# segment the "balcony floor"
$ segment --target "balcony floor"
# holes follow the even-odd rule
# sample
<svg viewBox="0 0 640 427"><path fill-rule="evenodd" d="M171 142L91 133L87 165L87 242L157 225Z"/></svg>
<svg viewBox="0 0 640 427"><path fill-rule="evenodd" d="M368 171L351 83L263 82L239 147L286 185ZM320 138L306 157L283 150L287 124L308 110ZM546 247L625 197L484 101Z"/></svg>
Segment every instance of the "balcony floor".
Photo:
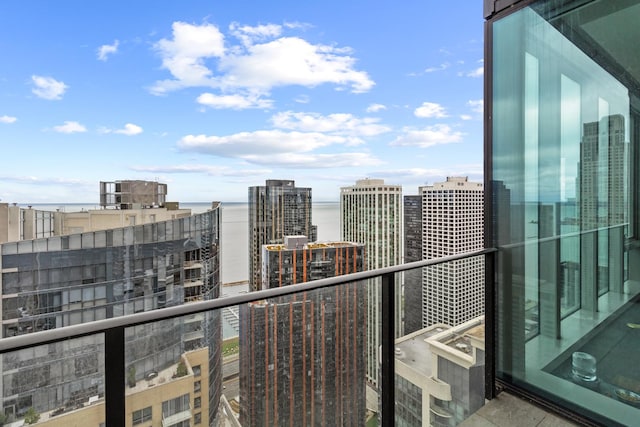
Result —
<svg viewBox="0 0 640 427"><path fill-rule="evenodd" d="M578 425L550 413L535 405L506 392L502 392L494 399L488 402L470 417L460 424L461 427L510 427L514 426L525 427L555 427L576 426Z"/></svg>

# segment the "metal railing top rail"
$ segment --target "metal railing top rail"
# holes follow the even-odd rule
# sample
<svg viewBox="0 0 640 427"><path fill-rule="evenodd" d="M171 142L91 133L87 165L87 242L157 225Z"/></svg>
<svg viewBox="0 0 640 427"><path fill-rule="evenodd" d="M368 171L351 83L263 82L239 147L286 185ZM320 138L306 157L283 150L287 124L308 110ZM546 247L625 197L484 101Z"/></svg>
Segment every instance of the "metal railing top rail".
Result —
<svg viewBox="0 0 640 427"><path fill-rule="evenodd" d="M209 311L284 296L331 287L342 284L374 278L396 273L489 254L498 251L494 248L487 248L477 251L464 253L433 259L401 264L368 271L354 273L292 285L196 302L139 313L90 322L0 339L0 354L16 351L28 348L86 336L99 334L115 328L130 327Z"/></svg>

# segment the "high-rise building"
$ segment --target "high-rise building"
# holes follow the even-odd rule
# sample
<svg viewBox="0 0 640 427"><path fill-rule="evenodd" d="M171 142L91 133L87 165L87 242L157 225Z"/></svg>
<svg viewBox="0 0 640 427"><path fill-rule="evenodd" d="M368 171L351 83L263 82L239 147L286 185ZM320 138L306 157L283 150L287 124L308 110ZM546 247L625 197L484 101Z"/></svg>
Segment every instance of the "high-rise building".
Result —
<svg viewBox="0 0 640 427"><path fill-rule="evenodd" d="M278 287L363 271L365 260L364 245L350 242L309 242L305 236L285 236L284 244L264 245L262 251L263 268L262 283L262 289Z"/></svg>
<svg viewBox="0 0 640 427"><path fill-rule="evenodd" d="M362 284L350 283L338 287L308 292L302 295L240 306L240 421L242 425L336 425L353 426L362 425L366 419L365 365L366 319L366 297ZM344 242L307 243L305 236L286 236L283 244L263 245L263 289L272 288L362 271L364 266L364 245Z"/></svg>
<svg viewBox="0 0 640 427"><path fill-rule="evenodd" d="M580 145L580 162L578 166L577 194L579 202L581 229L586 230L624 223L627 215L624 208L627 197L625 190L624 182L628 143L625 140L625 124L624 115L616 114L603 117L600 121L584 123L582 141ZM606 174L601 173L606 169Z"/></svg>
<svg viewBox="0 0 640 427"><path fill-rule="evenodd" d="M483 184L470 182L466 177L448 177L446 181L420 188L423 202L423 259L433 259L482 249L484 245L483 234ZM443 323L455 326L483 314L484 310L484 260L482 256L468 259L454 261L429 267L423 269L423 317L422 322L424 327L437 323Z"/></svg>
<svg viewBox="0 0 640 427"><path fill-rule="evenodd" d="M422 195L408 195L403 197L404 203L403 210L404 250L403 257L405 263L420 261L423 259L422 246ZM405 336L422 328L422 268L405 271L402 273L404 294L404 330Z"/></svg>
<svg viewBox="0 0 640 427"><path fill-rule="evenodd" d="M19 230L6 235L23 237L0 244L0 292L2 317L0 333L2 338L182 304L193 300L217 298L219 294L219 243L220 231L219 204L214 202L208 211L193 216L189 210L160 208L47 213L11 206L0 206L0 212L21 220L7 222L9 228ZM78 406L104 393L104 368L101 356L105 351L103 341L94 336L50 345L45 352L40 348L2 355L0 367L0 381L3 387L2 408L7 415L20 416L31 407L40 412ZM220 316L216 312L130 328L126 334L126 355L127 375L135 381L175 364L186 351L209 347L209 369L202 378L214 386L207 389L211 419L215 418L221 393ZM59 386L63 375L65 386Z"/></svg>
<svg viewBox="0 0 640 427"><path fill-rule="evenodd" d="M357 181L355 185L341 188L340 201L340 225L341 239L364 244L366 253L366 269L370 270L400 264L402 257L402 232L401 228L402 212L402 187L398 185L388 185L381 179L363 179ZM367 329L367 378L372 385L378 387L378 349L380 344L381 308L381 284L372 283L368 286ZM396 287L396 319L383 319L395 323L396 336L403 336L401 286Z"/></svg>
<svg viewBox="0 0 640 427"><path fill-rule="evenodd" d="M262 266L261 257L262 245L269 244L282 244L285 236L305 235L310 241L315 241L317 237L317 229L312 224L312 199L311 188L301 187L296 187L294 180L267 180L265 186L257 186L249 187L248 193L249 209L249 286L251 290L259 290L262 282L261 273Z"/></svg>

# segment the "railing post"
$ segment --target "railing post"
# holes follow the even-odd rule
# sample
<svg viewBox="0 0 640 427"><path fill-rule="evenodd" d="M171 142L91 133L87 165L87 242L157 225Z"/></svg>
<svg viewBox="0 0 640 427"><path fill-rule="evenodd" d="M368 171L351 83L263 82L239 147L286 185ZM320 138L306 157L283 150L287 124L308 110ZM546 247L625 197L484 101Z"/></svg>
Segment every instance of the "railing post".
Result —
<svg viewBox="0 0 640 427"><path fill-rule="evenodd" d="M125 420L125 340L124 327L116 327L105 331L105 343L104 341L105 352L105 419L107 427L116 426L125 426Z"/></svg>
<svg viewBox="0 0 640 427"><path fill-rule="evenodd" d="M495 381L495 366L497 358L496 339L496 322L497 316L495 280L495 276L497 257L497 252L491 252L485 255L485 347L486 351L485 372L485 398L491 400L496 396Z"/></svg>
<svg viewBox="0 0 640 427"><path fill-rule="evenodd" d="M381 373L380 377L381 405L381 422L382 426L393 426L395 418L395 273L387 273L382 276L382 315L381 336L382 340L381 345Z"/></svg>

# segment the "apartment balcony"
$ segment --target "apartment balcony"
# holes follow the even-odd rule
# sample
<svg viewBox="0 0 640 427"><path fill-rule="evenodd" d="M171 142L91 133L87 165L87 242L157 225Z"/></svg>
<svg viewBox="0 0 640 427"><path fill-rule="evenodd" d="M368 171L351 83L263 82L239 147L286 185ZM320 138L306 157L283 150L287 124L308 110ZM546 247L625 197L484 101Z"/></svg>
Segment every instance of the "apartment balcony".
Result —
<svg viewBox="0 0 640 427"><path fill-rule="evenodd" d="M10 384L14 393L3 397L9 418L20 421L31 408L42 415L39 426L64 426L82 419L83 425L132 426L135 420L152 420L154 425L229 425L252 424L258 419L276 425L296 419L296 425L340 425L355 417L358 425L392 425L400 419L414 426L459 422L485 403L484 343L477 328L485 329L482 315L456 326L436 325L395 338L397 325L381 321L378 328L381 346L377 349L367 349L365 314L370 288L378 288L382 296L377 319L395 319L395 285L406 280L403 272L433 268L467 259L481 259L483 268L492 269L496 250L489 249L465 254L226 297L2 339L0 343L5 385ZM220 328L223 312L230 309L240 314L239 354L222 357L220 341L198 349L166 348L167 337L182 333L179 341L187 344L196 332L204 344L214 328ZM59 408L37 394L37 390L62 389L66 384L75 384L63 416L50 413ZM380 388L373 388L365 375L367 362L379 366ZM202 331L185 328L196 320L203 323ZM208 390L210 374L219 379L211 384L218 392ZM448 370L436 368L446 360ZM406 311L405 318L422 313ZM219 400L208 402L209 396L217 396ZM155 354L148 355L150 348L158 348Z"/></svg>

